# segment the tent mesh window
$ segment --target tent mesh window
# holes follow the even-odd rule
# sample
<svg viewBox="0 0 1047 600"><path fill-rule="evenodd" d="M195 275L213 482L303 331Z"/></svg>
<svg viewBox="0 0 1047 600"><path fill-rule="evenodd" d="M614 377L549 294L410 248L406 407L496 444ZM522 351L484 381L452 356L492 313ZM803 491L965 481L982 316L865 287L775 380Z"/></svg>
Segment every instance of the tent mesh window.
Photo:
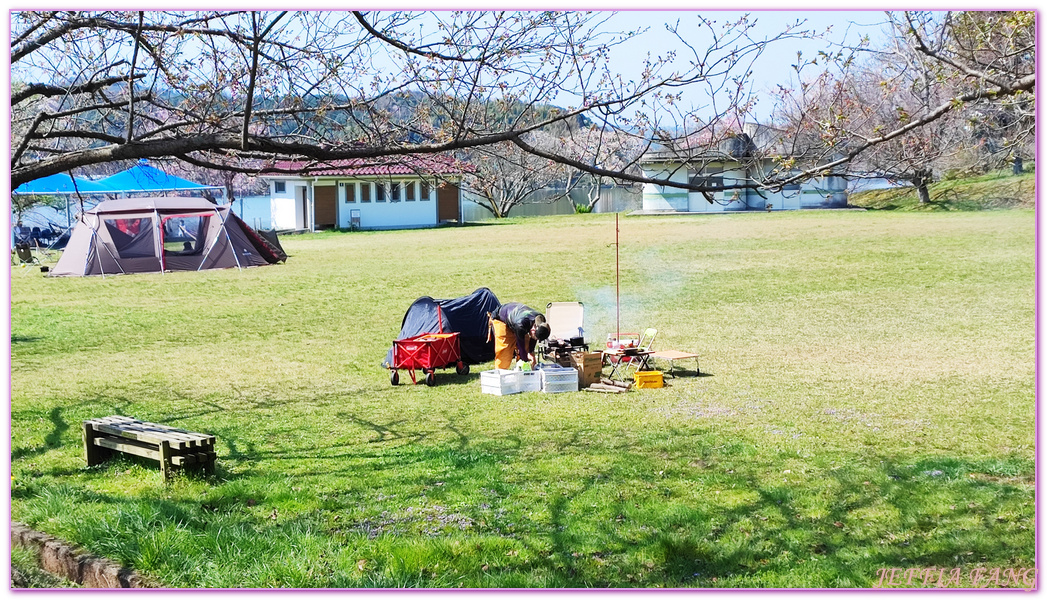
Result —
<svg viewBox="0 0 1047 600"><path fill-rule="evenodd" d="M128 218L126 219L107 219L103 222L107 228L119 258L133 258L152 257L156 256L154 245L152 218Z"/></svg>
<svg viewBox="0 0 1047 600"><path fill-rule="evenodd" d="M210 216L183 216L169 218L164 220L163 234L164 254L187 255L200 254L204 249L203 241Z"/></svg>

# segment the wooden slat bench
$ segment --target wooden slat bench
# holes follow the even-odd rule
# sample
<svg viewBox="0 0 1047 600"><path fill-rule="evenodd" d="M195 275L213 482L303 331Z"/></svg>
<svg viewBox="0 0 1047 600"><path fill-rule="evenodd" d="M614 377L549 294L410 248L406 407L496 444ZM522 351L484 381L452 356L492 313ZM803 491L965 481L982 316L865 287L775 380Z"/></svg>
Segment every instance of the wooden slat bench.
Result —
<svg viewBox="0 0 1047 600"><path fill-rule="evenodd" d="M172 467L200 466L208 473L213 474L215 462L214 436L192 432L122 416L111 416L102 418L86 420L83 424L83 433L86 463L90 466L103 462L115 451L159 461L164 480L170 478Z"/></svg>

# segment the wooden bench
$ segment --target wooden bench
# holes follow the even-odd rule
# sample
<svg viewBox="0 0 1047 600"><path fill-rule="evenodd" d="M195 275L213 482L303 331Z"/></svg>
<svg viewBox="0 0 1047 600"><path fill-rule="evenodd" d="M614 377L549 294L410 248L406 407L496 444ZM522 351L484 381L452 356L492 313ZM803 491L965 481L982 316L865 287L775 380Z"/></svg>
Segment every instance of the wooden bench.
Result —
<svg viewBox="0 0 1047 600"><path fill-rule="evenodd" d="M115 451L159 461L163 477L166 481L171 475L172 467L200 466L209 474L213 474L215 462L214 436L192 432L122 416L111 416L102 418L86 420L83 425L86 464L91 467L104 461Z"/></svg>

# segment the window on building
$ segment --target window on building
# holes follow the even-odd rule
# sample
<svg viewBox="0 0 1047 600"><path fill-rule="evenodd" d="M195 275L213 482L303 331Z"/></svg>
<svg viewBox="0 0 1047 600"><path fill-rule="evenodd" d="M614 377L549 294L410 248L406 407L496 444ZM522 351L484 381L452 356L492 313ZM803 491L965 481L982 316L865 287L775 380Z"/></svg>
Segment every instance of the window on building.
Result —
<svg viewBox="0 0 1047 600"><path fill-rule="evenodd" d="M391 202L399 202L401 198L400 197L401 184L398 182L390 182L390 188L389 193Z"/></svg>
<svg viewBox="0 0 1047 600"><path fill-rule="evenodd" d="M286 186L285 181L274 181L274 193L286 193Z"/></svg>
<svg viewBox="0 0 1047 600"><path fill-rule="evenodd" d="M339 193L344 203L355 203L356 199L356 189L355 191L356 184L348 182L339 182Z"/></svg>
<svg viewBox="0 0 1047 600"><path fill-rule="evenodd" d="M405 182L405 201L416 201L416 182Z"/></svg>
<svg viewBox="0 0 1047 600"><path fill-rule="evenodd" d="M375 183L375 202L386 202L387 192L385 184L381 183Z"/></svg>
<svg viewBox="0 0 1047 600"><path fill-rule="evenodd" d="M431 186L430 182L422 181L421 185L420 201L429 201L431 194Z"/></svg>
<svg viewBox="0 0 1047 600"><path fill-rule="evenodd" d="M690 175L689 180L690 185L713 187L722 187L724 183L722 174L706 174L696 173ZM723 190L710 190L710 193L717 193Z"/></svg>
<svg viewBox="0 0 1047 600"><path fill-rule="evenodd" d="M366 182L359 183L359 201L362 203L371 203L371 187L370 183Z"/></svg>

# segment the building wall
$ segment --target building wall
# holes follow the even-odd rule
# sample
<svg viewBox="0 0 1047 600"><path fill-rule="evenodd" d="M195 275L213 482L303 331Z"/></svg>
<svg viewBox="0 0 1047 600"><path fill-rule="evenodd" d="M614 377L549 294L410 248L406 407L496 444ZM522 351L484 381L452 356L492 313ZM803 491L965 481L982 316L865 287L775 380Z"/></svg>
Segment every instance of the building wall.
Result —
<svg viewBox="0 0 1047 600"><path fill-rule="evenodd" d="M273 229L272 219L271 196L249 196L245 197L236 198L232 204L234 212L249 225L256 230L264 230Z"/></svg>
<svg viewBox="0 0 1047 600"><path fill-rule="evenodd" d="M747 200L746 190L725 190L711 193L712 202L702 192L688 192L688 212L719 212L742 211L747 209L746 198ZM707 175L721 177L723 185L734 185L746 181L746 172L738 165L711 163L702 171ZM688 171L688 177L699 174L692 171Z"/></svg>
<svg viewBox="0 0 1047 600"><path fill-rule="evenodd" d="M437 222L436 184L432 182L428 195L422 199L422 179L406 177L394 178L384 177L380 179L357 178L353 179L338 179L339 188L337 197L338 227L345 229L350 229L352 210L360 211L360 227L364 229L385 229L408 228L435 226ZM384 202L377 201L377 187L380 183L385 186L387 196ZM399 184L398 196L395 200L389 195L393 182ZM361 189L364 185L368 190L370 202L361 202ZM414 200L407 200L407 185L414 186Z"/></svg>
<svg viewBox="0 0 1047 600"><path fill-rule="evenodd" d="M642 205L644 211L656 211L660 210L686 212L690 210L690 202L689 195L687 190L651 184L644 184ZM656 163L643 166L644 175L648 177L666 179L675 182L686 183L688 179L687 169L675 164Z"/></svg>
<svg viewBox="0 0 1047 600"><path fill-rule="evenodd" d="M709 202L703 194L648 184L644 184L643 210L648 211L664 210L682 212L717 212L755 210L765 210L770 205L771 210L789 210L846 207L847 183L843 177L833 176L824 178L816 178L774 193L766 191L747 190L725 191L712 194L713 202ZM679 163L651 163L643 166L643 173L649 177L668 177L673 181L687 182L694 173ZM747 180L746 171L739 163L709 164L702 173L721 177L725 186ZM775 166L768 160L761 168L766 172ZM682 193L688 199L685 206L680 200Z"/></svg>
<svg viewBox="0 0 1047 600"><path fill-rule="evenodd" d="M360 227L364 229L389 229L429 227L437 225L437 181L429 180L429 193L423 198L423 178L415 176L383 176L379 177L334 177L302 178L290 177L269 180L271 215L271 223L274 229L309 229L309 223L316 210L315 201L317 189L322 197L333 193L335 198L334 206L336 227L342 229L350 229L354 209L360 213ZM384 201L378 202L378 185L383 185L386 192ZM302 209L301 188L305 188L309 202ZM362 202L361 190L364 186L368 190L369 202ZM414 187L413 200L408 200L407 186ZM395 201L391 194L394 183L399 187ZM284 181L284 191L276 191L278 181Z"/></svg>
<svg viewBox="0 0 1047 600"><path fill-rule="evenodd" d="M296 223L295 190L295 184L301 182L292 178L269 181L271 222L274 230L294 230L299 228ZM283 190L278 192L277 187L279 182L283 182Z"/></svg>

